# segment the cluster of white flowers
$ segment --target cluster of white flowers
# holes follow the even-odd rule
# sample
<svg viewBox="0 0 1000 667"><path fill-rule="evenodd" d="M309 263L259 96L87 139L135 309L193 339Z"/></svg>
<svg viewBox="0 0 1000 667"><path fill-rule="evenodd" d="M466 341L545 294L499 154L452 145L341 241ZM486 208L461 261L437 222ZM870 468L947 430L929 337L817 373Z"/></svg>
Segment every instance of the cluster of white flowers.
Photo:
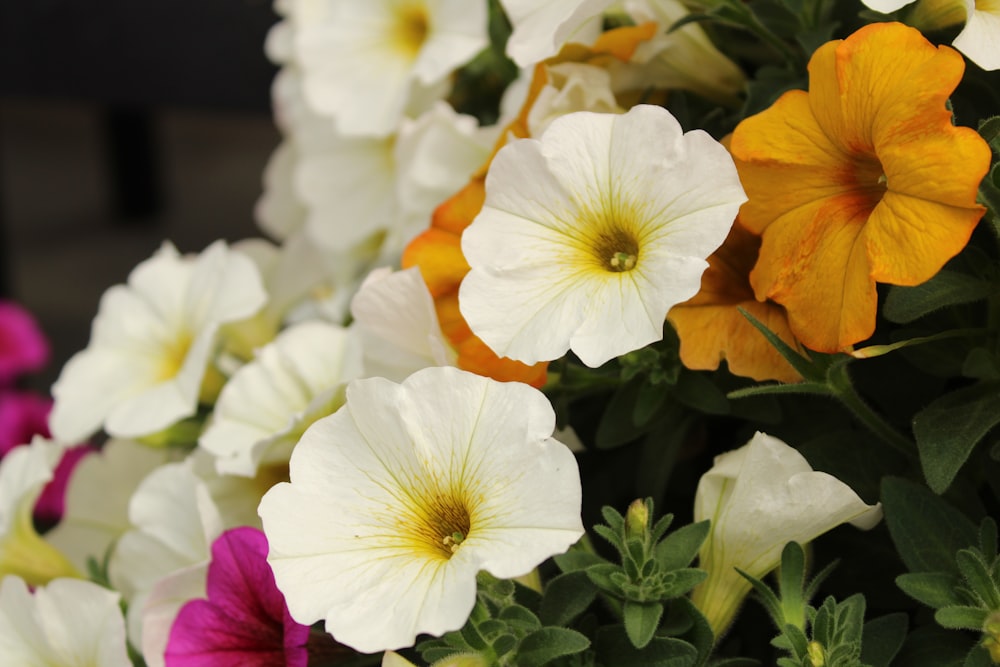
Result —
<svg viewBox="0 0 1000 667"><path fill-rule="evenodd" d="M462 627L474 605L477 572L508 578L524 575L583 536L580 478L573 452L553 436L556 416L545 394L521 382L503 382L466 372L450 331L457 317L497 355L530 364L573 353L592 368L660 339L667 310L696 294L709 255L723 242L745 197L728 151L703 131L687 131L662 107L619 105L618 97L652 81L726 100L743 86L739 69L713 48L697 24L667 33L684 8L675 0L627 1L620 10L652 29L632 54L546 61L570 41L599 54L598 29L611 0L500 1L513 26L508 54L542 85L506 102L513 111L495 127L481 127L446 103L452 75L487 46L487 0L278 0L282 20L268 40L268 52L283 67L273 88L277 121L285 137L266 170L258 223L275 240L213 245L196 255L183 255L167 243L102 298L89 346L67 364L54 388L53 442L39 441L0 465L0 504L0 664L126 664L125 636L150 667L164 664L173 620L186 601L204 597L212 544L229 527L261 526L270 544L269 562L292 617L303 625L322 621L336 640L366 653L410 647L421 633L439 634ZM469 264L455 310L437 302L420 269L397 270L402 250L429 225L432 212L487 165L484 205L460 239L461 257L440 260ZM705 562L729 576L732 564L717 562L720 540L748 541L724 529L767 518L751 511L769 474L751 454L726 460L705 479L696 512L717 521ZM752 551L756 572L767 571L785 539L806 539L870 510L844 486L830 483L818 500L803 499L821 487L811 477L771 504L787 506L809 529L784 533ZM30 506L55 464L57 451L102 431L111 438L76 470L68 489L66 516L56 529L40 537L30 526ZM779 461L795 451L759 437L754 442ZM98 566L115 592L77 580ZM524 139L500 130L520 112ZM739 511L712 509L743 493ZM733 487L719 480L753 469ZM118 598L128 604L127 618L118 616ZM809 467L796 458L792 478Z"/></svg>

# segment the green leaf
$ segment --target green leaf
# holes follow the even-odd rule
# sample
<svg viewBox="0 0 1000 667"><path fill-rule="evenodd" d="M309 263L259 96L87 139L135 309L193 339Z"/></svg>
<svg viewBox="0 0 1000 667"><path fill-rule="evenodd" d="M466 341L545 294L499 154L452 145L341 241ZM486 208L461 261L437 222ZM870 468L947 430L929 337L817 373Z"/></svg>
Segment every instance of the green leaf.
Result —
<svg viewBox="0 0 1000 667"><path fill-rule="evenodd" d="M968 654L963 664L963 667L994 667L996 663L992 659L988 650L981 645L975 645Z"/></svg>
<svg viewBox="0 0 1000 667"><path fill-rule="evenodd" d="M669 576L665 577L667 584L664 588L661 594L661 599L666 600L682 596L706 579L708 575L706 571L694 568L686 568L672 571Z"/></svg>
<svg viewBox="0 0 1000 667"><path fill-rule="evenodd" d="M585 572L579 570L556 576L548 582L545 588L539 611L539 618L544 625L567 625L586 610L596 597L597 590Z"/></svg>
<svg viewBox="0 0 1000 667"><path fill-rule="evenodd" d="M568 572L586 569L592 565L603 564L608 564L608 561L596 554L579 548L571 548L571 550L563 554L558 555L554 557L555 564L564 572Z"/></svg>
<svg viewBox="0 0 1000 667"><path fill-rule="evenodd" d="M946 572L921 572L903 574L896 578L895 583L902 591L914 599L932 608L937 609L942 607L963 604L963 599L956 593L956 588L960 582L959 578L954 574Z"/></svg>
<svg viewBox="0 0 1000 667"><path fill-rule="evenodd" d="M977 444L1000 420L1000 386L996 383L979 383L952 392L935 400L914 417L913 428L920 455L921 465L929 486L937 493L944 493Z"/></svg>
<svg viewBox="0 0 1000 667"><path fill-rule="evenodd" d="M506 607L499 613L498 618L513 626L524 629L533 630L541 627L541 623L535 614L525 607L515 604Z"/></svg>
<svg viewBox="0 0 1000 667"><path fill-rule="evenodd" d="M655 637L642 649L635 648L621 626L604 626L597 631L594 644L599 661L605 665L617 667L694 667L698 658L698 652L691 644L675 638Z"/></svg>
<svg viewBox="0 0 1000 667"><path fill-rule="evenodd" d="M961 634L944 630L934 625L928 625L914 629L907 638L895 662L901 667L962 667L969 648L969 639Z"/></svg>
<svg viewBox="0 0 1000 667"><path fill-rule="evenodd" d="M710 530L710 520L705 520L700 522L686 525L674 531L656 545L654 549L654 556L665 572L687 567L697 555Z"/></svg>
<svg viewBox="0 0 1000 667"><path fill-rule="evenodd" d="M626 601L623 608L623 616L624 626L629 639L634 647L641 649L648 645L653 638L663 613L663 604L654 602L641 603L632 601Z"/></svg>
<svg viewBox="0 0 1000 667"><path fill-rule="evenodd" d="M670 617L663 625L668 625L671 620L680 620L688 626L682 631L683 639L689 642L697 649L699 664L704 663L711 655L716 639L713 631L707 620L698 608L686 597L681 597L671 602L669 609Z"/></svg>
<svg viewBox="0 0 1000 667"><path fill-rule="evenodd" d="M520 667L540 667L557 658L582 652L590 646L590 641L583 634L567 628L553 627L546 627L533 632L522 639L517 649L517 655L516 664Z"/></svg>
<svg viewBox="0 0 1000 667"><path fill-rule="evenodd" d="M900 478L888 477L883 481L881 497L886 523L893 542L903 562L911 572L955 571L954 554L960 549L975 545L979 533L975 526L967 517L924 486Z"/></svg>
<svg viewBox="0 0 1000 667"><path fill-rule="evenodd" d="M988 614L986 610L981 608L961 605L940 608L934 616L936 622L943 627L949 629L960 629L980 631Z"/></svg>
<svg viewBox="0 0 1000 667"><path fill-rule="evenodd" d="M898 286L891 287L883 308L883 315L893 323L906 324L932 312L949 306L973 302L984 299L996 291L996 287L991 283L966 274L944 269L929 280L919 285L910 287Z"/></svg>
<svg viewBox="0 0 1000 667"><path fill-rule="evenodd" d="M792 624L800 628L805 629L805 605L807 601L803 597L805 582L805 554L801 545L796 542L789 542L784 546L781 556L779 575L779 589L781 597L781 609L784 622Z"/></svg>
<svg viewBox="0 0 1000 667"><path fill-rule="evenodd" d="M893 659L897 654L902 646L907 634L908 624L908 617L906 613L898 612L885 615L871 620L864 624L862 648L860 659L861 663L874 667L889 667Z"/></svg>
<svg viewBox="0 0 1000 667"><path fill-rule="evenodd" d="M1000 591L990 572L989 566L976 551L964 549L958 552L956 556L956 563L960 573L967 583L970 590L982 600L986 607L990 609L1000 609Z"/></svg>
<svg viewBox="0 0 1000 667"><path fill-rule="evenodd" d="M1000 116L995 116L990 118L981 120L978 127L978 132L986 142L990 145L994 152L1000 154Z"/></svg>
<svg viewBox="0 0 1000 667"><path fill-rule="evenodd" d="M723 415L729 414L730 410L729 400L716 384L710 380L708 375L704 372L684 370L680 375L673 393L674 398L680 403L706 414Z"/></svg>
<svg viewBox="0 0 1000 667"><path fill-rule="evenodd" d="M599 564L586 568L585 573L592 583L602 590L619 597L623 597L621 587L613 580L612 575L619 574L623 574L621 567L610 563Z"/></svg>
<svg viewBox="0 0 1000 667"><path fill-rule="evenodd" d="M595 444L598 449L609 449L621 446L638 438L650 427L651 423L636 424L634 417L635 407L638 402L640 392L645 383L642 378L636 378L620 386L610 399L600 420L595 435Z"/></svg>

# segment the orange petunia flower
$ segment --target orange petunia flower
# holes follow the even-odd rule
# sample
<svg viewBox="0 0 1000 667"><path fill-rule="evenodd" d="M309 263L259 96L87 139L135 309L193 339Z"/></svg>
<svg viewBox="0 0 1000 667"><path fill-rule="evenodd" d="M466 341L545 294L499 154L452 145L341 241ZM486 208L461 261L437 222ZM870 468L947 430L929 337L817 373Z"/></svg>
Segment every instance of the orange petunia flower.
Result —
<svg viewBox="0 0 1000 667"><path fill-rule="evenodd" d="M668 319L677 331L680 342L680 359L687 368L698 370L715 370L724 358L733 374L758 380L779 380L783 382L797 382L803 379L738 309L742 308L795 349L798 345L789 327L784 308L772 301L760 302L755 299L748 276L758 256L760 238L747 230L737 220L725 242L708 260L709 266L703 274L699 293L691 299L672 308L668 314Z"/></svg>
<svg viewBox="0 0 1000 667"><path fill-rule="evenodd" d="M402 256L403 269L418 265L432 295L443 331L458 353L457 363L460 368L503 381L520 381L540 388L547 380L547 362L529 365L506 358L499 357L471 332L458 310L458 289L469 269L461 250L461 235L481 209L485 195L485 177L489 164L489 160L472 178L467 186L435 209L430 227L409 243ZM547 81L545 64L570 61L596 64L611 58L627 61L641 41L650 39L655 33L655 24L650 23L637 26L624 27L606 32L589 48L578 45L567 45L559 55L536 67L528 96L517 118L506 128L494 150L494 155L511 137L522 138L529 135L527 117L532 105Z"/></svg>
<svg viewBox="0 0 1000 667"><path fill-rule="evenodd" d="M876 282L913 286L927 280L965 246L984 209L976 204L977 187L989 168L989 146L972 129L954 126L945 103L965 72L963 58L949 46L934 47L918 31L894 22L866 26L846 39L829 42L815 52L809 64L810 90L786 92L772 107L743 121L734 132L731 149L749 200L739 212L743 224L763 238L760 257L749 278L758 300L772 299L786 307L792 331L806 347L823 352L837 352L869 337L874 331L877 305Z"/></svg>

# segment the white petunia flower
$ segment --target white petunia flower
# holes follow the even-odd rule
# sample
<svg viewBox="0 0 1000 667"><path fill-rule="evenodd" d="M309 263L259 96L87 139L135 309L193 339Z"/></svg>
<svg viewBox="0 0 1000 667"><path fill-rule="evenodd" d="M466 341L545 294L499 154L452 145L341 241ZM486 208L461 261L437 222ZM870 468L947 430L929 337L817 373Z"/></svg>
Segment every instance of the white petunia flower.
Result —
<svg viewBox="0 0 1000 667"><path fill-rule="evenodd" d="M351 311L362 342L365 375L383 377L395 381L401 381L414 372L428 366L455 366L456 354L442 332L431 295L417 266L406 270L394 272L389 269L377 269L369 275L352 301Z"/></svg>
<svg viewBox="0 0 1000 667"><path fill-rule="evenodd" d="M259 350L255 359L238 370L225 385L216 403L211 423L199 440L201 446L215 456L215 468L219 473L253 477L261 465L286 465L292 449L305 429L318 418L333 413L343 402L342 384L360 375L360 350L356 349L355 334L337 325L314 321L301 323L286 330L273 342Z"/></svg>
<svg viewBox="0 0 1000 667"><path fill-rule="evenodd" d="M206 483L195 474L192 460L167 464L157 468L142 481L129 501L128 515L132 527L116 543L109 562L108 571L111 582L129 604L127 624L129 638L135 646L141 647L148 664L153 665L165 647L166 634L162 633L154 638L163 641L163 647L150 646L143 635L144 607L147 599L159 581L183 571L206 565L210 559L210 545L226 526Z"/></svg>
<svg viewBox="0 0 1000 667"><path fill-rule="evenodd" d="M694 521L711 520L711 531L699 553L699 567L708 572L708 578L693 591L692 600L708 620L717 635L727 628L751 587L735 567L759 579L778 566L783 548L790 541L806 543L846 521L865 531L878 523L882 516L880 505L868 506L845 484L827 473L814 471L802 455L777 438L758 432L747 445L716 457L713 468L701 477L695 496Z"/></svg>
<svg viewBox="0 0 1000 667"><path fill-rule="evenodd" d="M611 86L611 77L607 69L581 63L566 62L545 66L546 83L539 92L527 116L528 129L531 137L540 137L554 119L570 113L580 111L590 111L600 113L620 113L624 111L618 104Z"/></svg>
<svg viewBox="0 0 1000 667"><path fill-rule="evenodd" d="M127 651L124 623L119 605L119 595L91 582L73 579L57 579L31 593L23 580L14 576L6 576L0 585L0 664L27 667L55 665L63 667L132 667Z"/></svg>
<svg viewBox="0 0 1000 667"><path fill-rule="evenodd" d="M745 76L736 64L717 49L700 25L690 23L674 31L669 30L677 21L689 15L690 11L678 0L626 0L625 6L637 24L652 21L659 23L659 33L651 39L638 44L629 64L613 61L609 67L617 91L654 88L691 90L714 102L737 107L746 82Z"/></svg>
<svg viewBox="0 0 1000 667"><path fill-rule="evenodd" d="M549 0L545 2L534 0L499 0L511 23L512 33L507 43L506 50L511 59L521 67L530 66L556 54L565 43L572 42L590 44L600 34L602 15L616 0Z"/></svg>
<svg viewBox="0 0 1000 667"><path fill-rule="evenodd" d="M181 257L173 246L166 243L154 256L138 265L130 274L127 285L116 285L103 294L88 347L68 361L52 390L55 400L50 420L53 436L66 443L83 441L102 426L111 436L134 437L155 433L195 413L203 380L216 346L220 326L253 316L267 299L257 270L252 261L218 241L196 257Z"/></svg>
<svg viewBox="0 0 1000 667"><path fill-rule="evenodd" d="M61 550L81 572L86 571L88 558L92 558L101 563L113 542L131 527L128 517L128 503L139 483L158 466L166 462L167 453L165 449L146 446L130 440L110 439L99 453L88 454L74 469L66 491L65 512L58 525L45 535L46 540Z"/></svg>
<svg viewBox="0 0 1000 667"><path fill-rule="evenodd" d="M32 585L43 584L57 577L77 577L81 574L69 561L64 554L39 536L34 527L33 520L34 506L46 483L52 479L54 469L63 451L63 447L36 435L30 445L15 447L0 461L0 576L17 575Z"/></svg>
<svg viewBox="0 0 1000 667"><path fill-rule="evenodd" d="M951 26L965 21L965 25L953 41L953 45L973 62L984 70L1000 70L1000 3L995 0L952 0L917 6L907 21L924 31ZM882 13L890 13L912 4L915 0L862 0L867 7Z"/></svg>
<svg viewBox="0 0 1000 667"><path fill-rule="evenodd" d="M462 250L471 268L459 291L460 310L473 332L496 353L528 364L559 358L570 348L586 364L595 368L610 359L660 339L667 310L697 293L708 256L723 242L745 197L730 154L706 133L697 130L685 133L666 109L641 104L622 115L581 112L555 119L541 138L512 142L499 151L487 174L485 204L462 237Z"/></svg>
<svg viewBox="0 0 1000 667"><path fill-rule="evenodd" d="M524 575L551 555L563 552L584 533L580 517L581 491L577 465L571 451L550 437L556 418L545 395L524 384L499 382L445 366L420 370L399 385L378 377L354 381L347 388L347 403L340 411L313 424L296 447L291 458L290 483L278 484L263 497L259 509L270 548L269 561L295 621L308 624L324 618L327 630L339 641L365 653L410 646L421 633L439 634L462 627L474 605L477 573L482 569L502 579Z"/></svg>
<svg viewBox="0 0 1000 667"><path fill-rule="evenodd" d="M291 4L290 19L295 22L294 51L303 72L307 100L321 113L333 116L340 131L346 134L388 135L396 129L411 98L425 95L428 88L439 88L449 74L470 60L487 45L487 3L482 0L325 0L321 3L310 0L298 0ZM309 16L303 16L304 7L308 8Z"/></svg>

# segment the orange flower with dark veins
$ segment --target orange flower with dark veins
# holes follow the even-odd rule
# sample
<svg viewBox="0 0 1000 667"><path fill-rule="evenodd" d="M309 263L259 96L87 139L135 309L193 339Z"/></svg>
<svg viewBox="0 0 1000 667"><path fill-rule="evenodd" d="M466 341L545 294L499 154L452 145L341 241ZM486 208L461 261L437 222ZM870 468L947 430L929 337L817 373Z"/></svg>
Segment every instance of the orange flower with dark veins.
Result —
<svg viewBox="0 0 1000 667"><path fill-rule="evenodd" d="M984 209L976 203L977 187L989 168L991 150L972 128L955 127L945 103L965 72L962 56L948 46L934 47L916 30L894 22L867 25L844 40L829 41L815 52L809 64L809 91L790 91L777 100L772 107L741 122L734 132L731 149L749 200L740 211L741 222L763 238L758 262L749 277L758 300L772 299L786 307L791 329L803 345L819 352L838 352L873 335L877 306L876 282L914 286L929 279L965 246Z"/></svg>
<svg viewBox="0 0 1000 667"><path fill-rule="evenodd" d="M731 373L759 381L770 380L797 382L803 380L799 374L738 309L745 310L793 348L798 345L789 327L784 308L772 301L760 302L755 299L748 276L758 256L760 238L745 229L738 219L723 245L708 259L709 267L702 276L701 287L697 295L669 310L668 319L677 331L680 342L680 359L686 367L695 370L715 370L724 358Z"/></svg>

